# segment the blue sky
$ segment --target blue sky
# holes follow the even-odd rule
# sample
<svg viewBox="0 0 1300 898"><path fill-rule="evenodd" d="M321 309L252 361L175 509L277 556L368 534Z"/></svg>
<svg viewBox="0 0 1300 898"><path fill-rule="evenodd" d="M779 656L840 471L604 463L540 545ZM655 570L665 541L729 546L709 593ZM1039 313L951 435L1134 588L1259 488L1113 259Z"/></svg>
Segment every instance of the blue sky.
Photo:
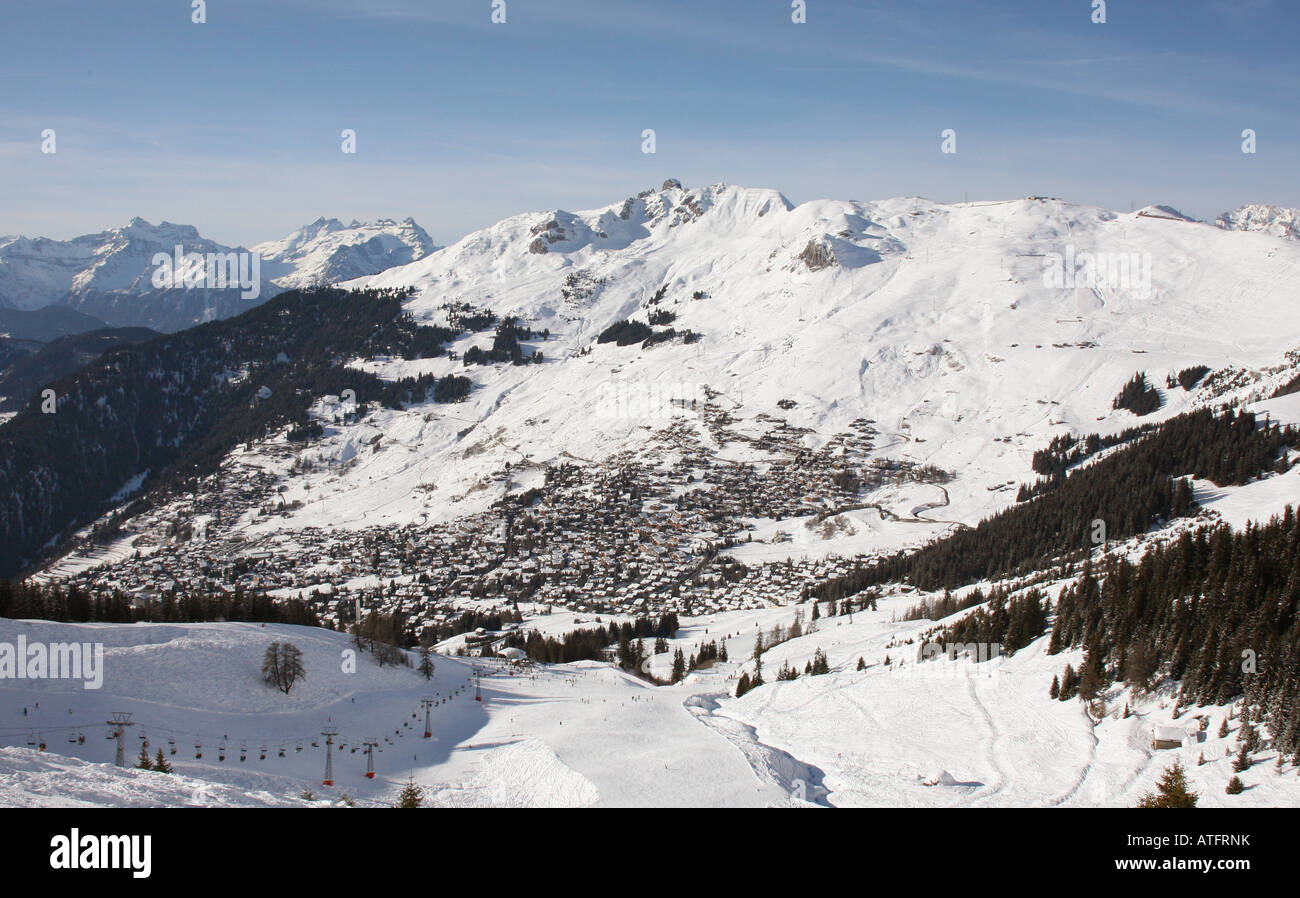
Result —
<svg viewBox="0 0 1300 898"><path fill-rule="evenodd" d="M492 0L208 0L206 24L192 24L190 0L124 0L118 3L2 0L0 50L0 232L64 238L143 218L195 224L206 237L244 245L282 235L320 215L365 219L413 216L441 243L521 211L604 206L673 175L689 186L720 181L780 189L795 202L821 197L869 199L914 193L943 201L1045 194L1115 208L1164 202L1203 218L1250 201L1300 206L1297 44L1300 10L1294 0L1109 0L1106 25L1092 24L1092 0L807 0L807 24L791 23L791 0L506 0L506 24L491 24ZM957 154L940 153L940 132L957 132ZM1241 131L1257 131L1258 153L1241 153ZM344 127L357 133L356 155L339 150ZM57 154L41 154L41 131L57 133ZM641 153L641 131L656 130L657 153Z"/></svg>

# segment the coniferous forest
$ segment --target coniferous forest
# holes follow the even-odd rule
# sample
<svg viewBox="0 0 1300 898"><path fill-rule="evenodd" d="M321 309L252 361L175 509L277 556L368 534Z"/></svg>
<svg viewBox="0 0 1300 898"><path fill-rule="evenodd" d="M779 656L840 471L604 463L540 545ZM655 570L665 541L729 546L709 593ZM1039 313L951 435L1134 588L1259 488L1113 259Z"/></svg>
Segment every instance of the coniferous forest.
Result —
<svg viewBox="0 0 1300 898"><path fill-rule="evenodd" d="M1129 444L1066 475L1063 469L1039 482L1031 491L1033 497L910 554L901 554L820 584L809 592L820 600L837 599L885 582L909 582L923 590L954 588L985 579L1022 575L1049 566L1058 559L1080 557L1094 546L1095 521L1103 521L1106 540L1123 539L1143 533L1163 522L1195 512L1189 477L1209 480L1218 485L1240 485L1265 472L1286 470L1282 449L1298 445L1296 428L1261 424L1252 413L1229 411L1218 414L1206 409L1177 416L1148 431L1137 431ZM1100 441L1085 440L1084 444L1102 448ZM1075 462L1091 457L1086 453L1072 457Z"/></svg>
<svg viewBox="0 0 1300 898"><path fill-rule="evenodd" d="M1290 506L1282 517L1235 532L1225 526L1200 528L1147 553L1136 563L1110 558L1098 569L1086 568L1078 583L1062 592L1048 652L1083 648L1098 688L1120 680L1144 689L1163 677L1180 681L1184 697L1201 704L1223 704L1239 695L1265 712L1280 751L1300 758L1300 521Z"/></svg>
<svg viewBox="0 0 1300 898"><path fill-rule="evenodd" d="M169 592L155 598L143 598L115 590L105 591L0 580L0 618L21 619L38 619L62 622L134 623L144 621L174 623L188 623L214 621L243 621L320 626L319 618L308 604L298 599L275 599L263 592L247 592L238 587L231 592L191 593Z"/></svg>
<svg viewBox="0 0 1300 898"><path fill-rule="evenodd" d="M35 558L50 540L97 517L114 491L142 472L149 472L146 490L182 489L186 480L212 471L234 446L288 426L291 439L310 440L322 432L307 412L317 398L353 390L359 407L371 403L393 408L420 401L455 402L469 394L471 380L454 375L386 380L347 365L353 358L383 355L412 359L440 356L457 331L418 324L401 309L406 290L348 291L322 288L284 293L241 315L110 351L79 372L49 385L56 395L57 410L47 413L38 394L5 426L0 453L0 576L11 575Z"/></svg>

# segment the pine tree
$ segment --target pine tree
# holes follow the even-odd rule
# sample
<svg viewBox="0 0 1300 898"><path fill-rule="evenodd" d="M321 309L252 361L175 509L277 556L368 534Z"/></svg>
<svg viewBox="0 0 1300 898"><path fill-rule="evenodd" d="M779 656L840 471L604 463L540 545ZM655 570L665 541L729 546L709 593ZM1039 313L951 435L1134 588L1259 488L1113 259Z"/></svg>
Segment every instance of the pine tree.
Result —
<svg viewBox="0 0 1300 898"><path fill-rule="evenodd" d="M1077 682L1077 693L1083 701L1088 702L1095 698L1105 685L1100 662L1100 653L1094 650L1089 650Z"/></svg>
<svg viewBox="0 0 1300 898"><path fill-rule="evenodd" d="M142 745L135 768L146 770L153 770L153 764L148 752L146 745Z"/></svg>
<svg viewBox="0 0 1300 898"><path fill-rule="evenodd" d="M159 747L155 756L152 769L158 772L165 773L173 773L173 768L164 756L163 749Z"/></svg>
<svg viewBox="0 0 1300 898"><path fill-rule="evenodd" d="M675 652L672 666L671 677L671 683L679 683L684 677L686 672L686 663L680 646Z"/></svg>
<svg viewBox="0 0 1300 898"><path fill-rule="evenodd" d="M1234 775L1229 781L1225 790L1226 794L1233 795L1241 794L1244 790L1244 784L1238 776Z"/></svg>
<svg viewBox="0 0 1300 898"><path fill-rule="evenodd" d="M1257 729L1251 724L1245 724L1241 736L1244 747L1251 752L1257 751L1260 747L1260 739Z"/></svg>
<svg viewBox="0 0 1300 898"><path fill-rule="evenodd" d="M1054 675L1049 691L1049 697L1052 699L1058 699L1060 691L1059 677Z"/></svg>
<svg viewBox="0 0 1300 898"><path fill-rule="evenodd" d="M1217 733L1218 739L1226 738L1229 734L1229 728L1228 719L1226 716L1222 721Z"/></svg>
<svg viewBox="0 0 1300 898"><path fill-rule="evenodd" d="M1176 759L1173 765L1166 770L1157 785L1156 791L1143 796L1136 807L1143 808L1192 808L1197 806L1198 795L1189 790L1184 769L1180 760Z"/></svg>
<svg viewBox="0 0 1300 898"><path fill-rule="evenodd" d="M408 781L399 794L396 807L403 808L417 808L421 806L423 801L424 796L422 788L413 783L413 778L408 778Z"/></svg>
<svg viewBox="0 0 1300 898"><path fill-rule="evenodd" d="M735 696L738 698L746 694L751 688L751 682L747 673L742 673L738 681Z"/></svg>
<svg viewBox="0 0 1300 898"><path fill-rule="evenodd" d="M856 670L860 671L866 669L866 666L863 657L860 656L857 662Z"/></svg>
<svg viewBox="0 0 1300 898"><path fill-rule="evenodd" d="M1253 762L1250 758L1248 747L1244 741L1241 745L1239 752L1233 763L1233 769L1237 772L1242 772L1250 768Z"/></svg>
<svg viewBox="0 0 1300 898"><path fill-rule="evenodd" d="M422 646L420 652L419 673L425 677L426 681L431 679L435 671L435 666L432 657L432 649L428 646Z"/></svg>
<svg viewBox="0 0 1300 898"><path fill-rule="evenodd" d="M812 662L811 669L811 674L816 675L820 675L829 673L829 666L827 657L818 646L815 652Z"/></svg>
<svg viewBox="0 0 1300 898"><path fill-rule="evenodd" d="M1067 664L1061 677L1060 686L1058 693L1059 700L1066 701L1072 697L1077 692L1078 676L1071 665Z"/></svg>

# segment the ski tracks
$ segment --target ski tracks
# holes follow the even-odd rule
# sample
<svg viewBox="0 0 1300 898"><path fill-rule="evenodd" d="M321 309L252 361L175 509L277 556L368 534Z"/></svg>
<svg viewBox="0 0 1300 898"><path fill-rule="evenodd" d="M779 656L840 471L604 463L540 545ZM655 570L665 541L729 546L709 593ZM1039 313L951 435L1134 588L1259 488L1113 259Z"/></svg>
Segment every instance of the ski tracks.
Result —
<svg viewBox="0 0 1300 898"><path fill-rule="evenodd" d="M975 708L983 720L989 734L985 747L986 762L997 775L997 782L972 798L971 805L977 805L1000 793L1006 788L1008 776L999 759L996 749L996 744L1001 734L992 716L978 693L975 679L967 679L968 693Z"/></svg>

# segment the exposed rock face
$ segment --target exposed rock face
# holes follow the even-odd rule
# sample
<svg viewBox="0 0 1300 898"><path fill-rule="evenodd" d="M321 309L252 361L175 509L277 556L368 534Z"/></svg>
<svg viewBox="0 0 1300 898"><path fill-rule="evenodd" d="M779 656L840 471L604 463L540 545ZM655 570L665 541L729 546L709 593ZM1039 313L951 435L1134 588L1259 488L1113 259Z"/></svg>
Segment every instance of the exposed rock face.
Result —
<svg viewBox="0 0 1300 898"><path fill-rule="evenodd" d="M1300 210L1269 205L1254 204L1243 206L1230 212L1226 212L1219 216L1215 223L1219 227L1226 230L1249 231L1257 231L1300 241Z"/></svg>
<svg viewBox="0 0 1300 898"><path fill-rule="evenodd" d="M680 181L674 178L668 178L663 183L660 191L667 191L671 189L682 189L682 185Z"/></svg>
<svg viewBox="0 0 1300 898"><path fill-rule="evenodd" d="M798 257L810 271L816 271L838 264L830 248L815 240L810 240Z"/></svg>
<svg viewBox="0 0 1300 898"><path fill-rule="evenodd" d="M566 236L565 228L561 227L557 219L552 218L544 222L534 226L530 230L530 234L534 235L534 239L530 243L528 249L529 253L542 254L548 252L548 245L564 240Z"/></svg>

